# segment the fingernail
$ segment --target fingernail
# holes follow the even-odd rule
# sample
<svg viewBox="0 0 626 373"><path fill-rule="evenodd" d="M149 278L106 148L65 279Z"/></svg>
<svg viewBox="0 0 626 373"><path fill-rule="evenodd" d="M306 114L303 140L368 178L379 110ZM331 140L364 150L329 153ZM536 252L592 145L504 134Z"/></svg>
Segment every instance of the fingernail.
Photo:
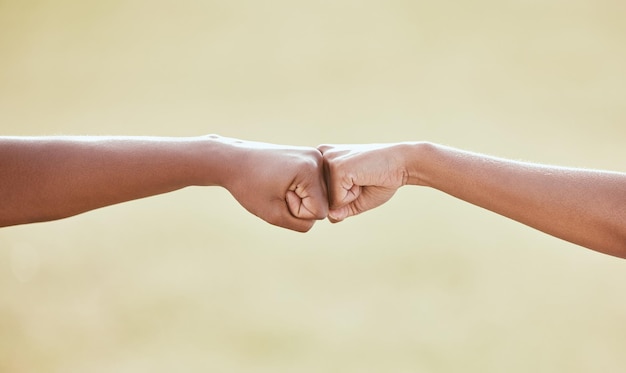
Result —
<svg viewBox="0 0 626 373"><path fill-rule="evenodd" d="M328 215L331 219L336 220L342 220L342 214L338 211L334 210L336 211L330 210L332 211L329 211Z"/></svg>

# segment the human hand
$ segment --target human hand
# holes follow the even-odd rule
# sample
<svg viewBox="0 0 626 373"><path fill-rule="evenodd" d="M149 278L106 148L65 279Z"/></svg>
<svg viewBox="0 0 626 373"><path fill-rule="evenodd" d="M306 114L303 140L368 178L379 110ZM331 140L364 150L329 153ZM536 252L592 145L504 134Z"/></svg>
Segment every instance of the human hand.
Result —
<svg viewBox="0 0 626 373"><path fill-rule="evenodd" d="M221 138L232 148L235 159L231 159L228 175L223 184L240 204L250 212L271 224L301 232L309 231L316 221L327 217L328 205L326 187L323 175L322 154L315 148L288 146Z"/></svg>
<svg viewBox="0 0 626 373"><path fill-rule="evenodd" d="M325 177L328 189L329 207L328 219L334 223L341 221L348 217L356 215L381 205L390 199L399 187L407 183L408 175L405 165L405 150L402 144L365 144L363 145L320 145L318 148L323 155L324 163Z"/></svg>

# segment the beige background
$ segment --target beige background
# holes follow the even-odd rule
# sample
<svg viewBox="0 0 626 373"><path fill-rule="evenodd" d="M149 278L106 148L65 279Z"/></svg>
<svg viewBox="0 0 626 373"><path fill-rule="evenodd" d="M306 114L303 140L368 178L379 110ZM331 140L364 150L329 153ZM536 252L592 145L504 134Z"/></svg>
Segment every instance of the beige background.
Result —
<svg viewBox="0 0 626 373"><path fill-rule="evenodd" d="M222 188L190 189L107 208L62 221L0 229L0 372L17 372L616 372L626 370L626 262L558 240L433 190L405 187L384 207L336 225L321 221L307 235L281 230L249 214ZM621 0L465 1L100 1L34 1L0 0L0 134L12 135L94 134L187 136L214 133L253 140L313 146L325 142L374 142L426 140L516 159L626 171L626 2Z"/></svg>

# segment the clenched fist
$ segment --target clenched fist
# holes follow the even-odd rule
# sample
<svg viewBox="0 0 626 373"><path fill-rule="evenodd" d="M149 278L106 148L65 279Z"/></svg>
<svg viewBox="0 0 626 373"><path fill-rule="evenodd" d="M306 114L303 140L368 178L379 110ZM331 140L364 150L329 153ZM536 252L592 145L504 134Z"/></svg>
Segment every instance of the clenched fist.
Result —
<svg viewBox="0 0 626 373"><path fill-rule="evenodd" d="M190 186L223 186L250 212L272 224L301 232L308 231L317 219L325 219L328 209L326 188L323 176L322 156L318 149L244 141L213 135L187 138L102 136L96 137L69 136L59 137L0 137L0 227L60 219L110 205L173 191Z"/></svg>
<svg viewBox="0 0 626 373"><path fill-rule="evenodd" d="M332 222L339 222L350 216L356 215L381 205L390 199L399 187L405 185L408 179L408 174L405 168L405 157L402 144L369 144L367 145L322 145L318 147L324 157L325 178L327 183L330 208L328 219Z"/></svg>
<svg viewBox="0 0 626 373"><path fill-rule="evenodd" d="M323 175L322 154L315 148L279 145L222 138L230 149L230 153L225 164L227 177L224 178L223 186L251 213L274 225L302 232L308 231L316 221L327 217L328 207L326 187Z"/></svg>

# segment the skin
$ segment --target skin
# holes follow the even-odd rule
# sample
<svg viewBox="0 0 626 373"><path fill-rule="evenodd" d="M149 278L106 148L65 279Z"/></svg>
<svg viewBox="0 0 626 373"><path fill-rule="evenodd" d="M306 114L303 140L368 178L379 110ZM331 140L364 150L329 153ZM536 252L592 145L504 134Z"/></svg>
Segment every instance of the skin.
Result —
<svg viewBox="0 0 626 373"><path fill-rule="evenodd" d="M626 258L626 173L577 169L518 162L464 151L426 142L364 145L322 145L317 149L244 141L212 135L189 138L127 137L0 137L0 227L60 219L109 205L169 192L189 186L220 186L226 188L248 211L272 224L301 232L307 232L317 220L328 217L331 222L338 222L381 205L391 198L400 186L415 185L431 187L558 237L603 253Z"/></svg>
<svg viewBox="0 0 626 373"><path fill-rule="evenodd" d="M596 251L626 259L626 173L559 167L520 162L483 155L425 142L367 145L320 145L319 150L323 153L330 205L329 218L330 222L338 222L376 207L390 199L400 186L413 185L431 187L473 204L510 218L549 234Z"/></svg>
<svg viewBox="0 0 626 373"><path fill-rule="evenodd" d="M212 135L192 138L139 137L0 137L0 226L7 226L60 219L109 205L169 192L189 186L220 186L226 188L245 209L271 224L301 232L307 232L316 221L326 217L328 205L322 171L322 157L319 151L313 148L277 145L244 141Z"/></svg>

